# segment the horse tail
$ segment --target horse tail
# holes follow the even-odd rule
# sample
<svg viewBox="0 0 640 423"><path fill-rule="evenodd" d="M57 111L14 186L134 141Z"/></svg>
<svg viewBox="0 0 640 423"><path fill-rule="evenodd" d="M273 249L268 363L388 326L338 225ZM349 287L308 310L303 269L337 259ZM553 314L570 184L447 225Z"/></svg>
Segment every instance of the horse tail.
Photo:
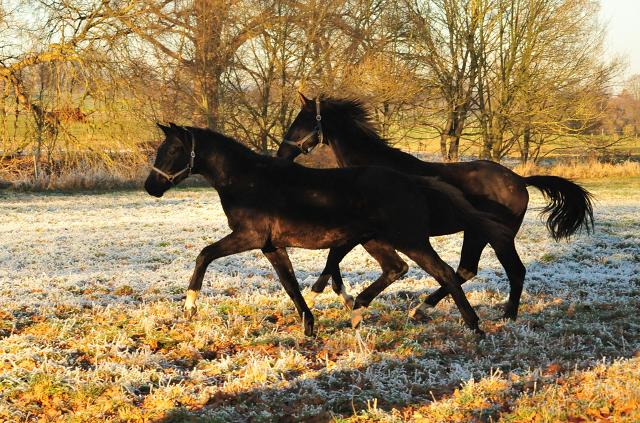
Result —
<svg viewBox="0 0 640 423"><path fill-rule="evenodd" d="M423 188L423 192L430 207L441 217L448 220L448 224L459 227L464 230L471 229L483 236L494 246L503 246L516 235L506 226L500 222L500 218L493 214L479 211L472 206L459 189L434 177L425 177L417 176Z"/></svg>
<svg viewBox="0 0 640 423"><path fill-rule="evenodd" d="M534 175L524 178L527 185L540 189L545 199L550 202L540 211L542 215L548 215L546 225L553 238L557 241L563 238L567 239L582 228L588 233L594 228L593 207L593 195L581 186L567 179L555 176Z"/></svg>

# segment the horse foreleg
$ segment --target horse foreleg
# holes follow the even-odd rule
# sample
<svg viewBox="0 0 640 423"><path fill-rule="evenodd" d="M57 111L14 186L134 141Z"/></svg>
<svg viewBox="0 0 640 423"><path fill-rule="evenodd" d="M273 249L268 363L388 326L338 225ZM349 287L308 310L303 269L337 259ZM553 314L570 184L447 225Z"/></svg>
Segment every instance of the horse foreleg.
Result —
<svg viewBox="0 0 640 423"><path fill-rule="evenodd" d="M333 281L332 286L336 294L340 296L347 308L351 309L353 304L353 297L347 293L341 277L339 264L346 255L359 244L355 243L337 247L331 248L327 260L325 267L318 279L314 284L310 292L306 295L305 299L309 307L313 307L315 303L315 299L325 288L330 278Z"/></svg>
<svg viewBox="0 0 640 423"><path fill-rule="evenodd" d="M189 318L194 317L197 311L196 300L199 294L207 267L215 259L239 253L253 249L259 248L253 236L243 233L233 232L218 241L202 249L196 260L196 265L188 287L184 309L184 317Z"/></svg>
<svg viewBox="0 0 640 423"><path fill-rule="evenodd" d="M301 293L300 288L290 261L287 251L282 248L269 247L261 249L274 268L285 290L294 303L297 310L302 321L305 335L309 336L313 335L314 318Z"/></svg>
<svg viewBox="0 0 640 423"><path fill-rule="evenodd" d="M362 245L367 251L380 265L383 271L379 278L356 297L353 307L351 318L352 327L356 328L363 318L363 308L368 307L372 300L393 282L405 274L408 270L408 265L396 252L391 245L374 240L372 240Z"/></svg>

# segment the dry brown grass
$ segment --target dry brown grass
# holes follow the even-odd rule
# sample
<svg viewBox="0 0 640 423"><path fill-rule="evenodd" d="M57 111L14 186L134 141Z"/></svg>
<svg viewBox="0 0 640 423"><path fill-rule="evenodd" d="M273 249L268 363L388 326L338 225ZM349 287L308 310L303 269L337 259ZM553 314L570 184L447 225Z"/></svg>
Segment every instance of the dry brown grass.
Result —
<svg viewBox="0 0 640 423"><path fill-rule="evenodd" d="M534 164L518 165L513 170L520 175L524 176L537 175L553 175L571 179L591 179L617 177L621 177L640 176L640 163L636 162L628 161L619 164L603 163L595 162L581 163L559 164L552 166L538 166Z"/></svg>
<svg viewBox="0 0 640 423"><path fill-rule="evenodd" d="M17 171L5 168L0 169L0 177L6 182L5 187L18 191L70 190L121 189L141 187L144 180L148 174L148 165L125 163L109 164L97 162L90 165L86 164L54 171L48 171L44 167L40 169L37 179L32 169Z"/></svg>
<svg viewBox="0 0 640 423"><path fill-rule="evenodd" d="M36 179L32 177L20 178L14 182L14 189L20 191L33 191L56 190L64 191L71 190L119 189L140 188L148 172L143 172L143 169L136 169L130 172L125 172L101 168L96 169L92 168L86 169L77 169L64 172L60 174L46 175Z"/></svg>
<svg viewBox="0 0 640 423"><path fill-rule="evenodd" d="M38 179L34 178L31 157L20 162L0 162L0 189L10 189L18 191L118 189L141 188L150 168L150 164L141 156L115 162L96 162L54 172L47 172L44 166ZM594 161L581 163L564 163L551 166L540 166L533 164L519 165L512 169L521 176L540 175L553 175L571 179L592 179L640 176L640 162L627 161L619 164L603 163ZM296 162L305 166L315 168L332 168L338 166L331 149L320 145L311 155L299 155ZM183 186L196 186L207 185L203 181L193 179Z"/></svg>

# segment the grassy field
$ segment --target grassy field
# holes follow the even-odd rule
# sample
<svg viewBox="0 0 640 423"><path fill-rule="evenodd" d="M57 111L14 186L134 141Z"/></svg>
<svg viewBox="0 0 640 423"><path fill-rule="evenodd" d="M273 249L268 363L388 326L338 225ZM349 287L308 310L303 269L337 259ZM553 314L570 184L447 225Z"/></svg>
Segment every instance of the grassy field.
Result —
<svg viewBox="0 0 640 423"><path fill-rule="evenodd" d="M637 160L640 155L640 137L634 136L590 135L560 135L547 141L540 152L540 158L547 163L561 163L584 162L589 155L597 152L597 156L609 160L618 161L633 158ZM425 128L410 129L400 128L391 137L391 144L398 148L415 153L440 156L440 134L433 129ZM479 148L482 143L480 135L466 132L460 140L459 152L460 156L477 158L480 152ZM520 153L516 144L505 158L507 160L520 160Z"/></svg>
<svg viewBox="0 0 640 423"><path fill-rule="evenodd" d="M0 421L15 422L447 422L527 422L640 421L640 218L639 177L581 181L597 195L595 233L577 235L569 242L553 243L535 211L545 203L533 190L531 206L516 242L528 272L518 321L501 320L502 308L509 291L508 282L490 247L483 253L479 275L464 286L469 299L479 314L487 338L479 340L463 326L454 303L445 300L432 311L429 324L411 324L407 310L438 284L415 266L372 303L359 330L350 329L348 313L330 290L318 298L315 312L317 337L304 338L296 312L265 258L256 251L218 260L209 267L195 320L181 318L183 296L199 250L229 232L218 198L213 189L174 189L158 200L140 191L105 193L0 193ZM378 276L378 265L359 247L343 261L343 275L351 293L358 293ZM323 266L327 251L290 250L291 257L303 290L308 290ZM460 255L461 235L433 238L434 247L454 268Z"/></svg>

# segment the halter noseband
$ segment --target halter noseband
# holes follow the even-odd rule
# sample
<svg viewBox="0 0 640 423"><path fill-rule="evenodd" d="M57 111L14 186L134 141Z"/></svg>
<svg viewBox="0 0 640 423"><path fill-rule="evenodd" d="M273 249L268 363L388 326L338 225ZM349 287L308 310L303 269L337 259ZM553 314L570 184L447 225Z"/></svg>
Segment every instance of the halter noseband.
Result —
<svg viewBox="0 0 640 423"><path fill-rule="evenodd" d="M190 163L183 169L178 172L171 175L166 173L159 169L154 166L152 169L159 173L162 177L163 176L170 181L172 185L175 185L174 179L183 173L188 171L188 177L191 176L191 173L194 166L195 150L194 152L195 146L195 138L193 134L188 129L187 131L191 136L192 143L192 147L190 155Z"/></svg>
<svg viewBox="0 0 640 423"><path fill-rule="evenodd" d="M321 121L320 106L320 102L319 98L315 98L316 108L316 118L317 124L314 130L308 134L305 138L296 142L294 141L287 140L283 138L283 143L292 145L297 146L301 153L306 155L310 153L316 148L318 144L323 144L324 140L322 126ZM318 135L319 142L309 149L305 150L304 145L308 139L316 134Z"/></svg>

